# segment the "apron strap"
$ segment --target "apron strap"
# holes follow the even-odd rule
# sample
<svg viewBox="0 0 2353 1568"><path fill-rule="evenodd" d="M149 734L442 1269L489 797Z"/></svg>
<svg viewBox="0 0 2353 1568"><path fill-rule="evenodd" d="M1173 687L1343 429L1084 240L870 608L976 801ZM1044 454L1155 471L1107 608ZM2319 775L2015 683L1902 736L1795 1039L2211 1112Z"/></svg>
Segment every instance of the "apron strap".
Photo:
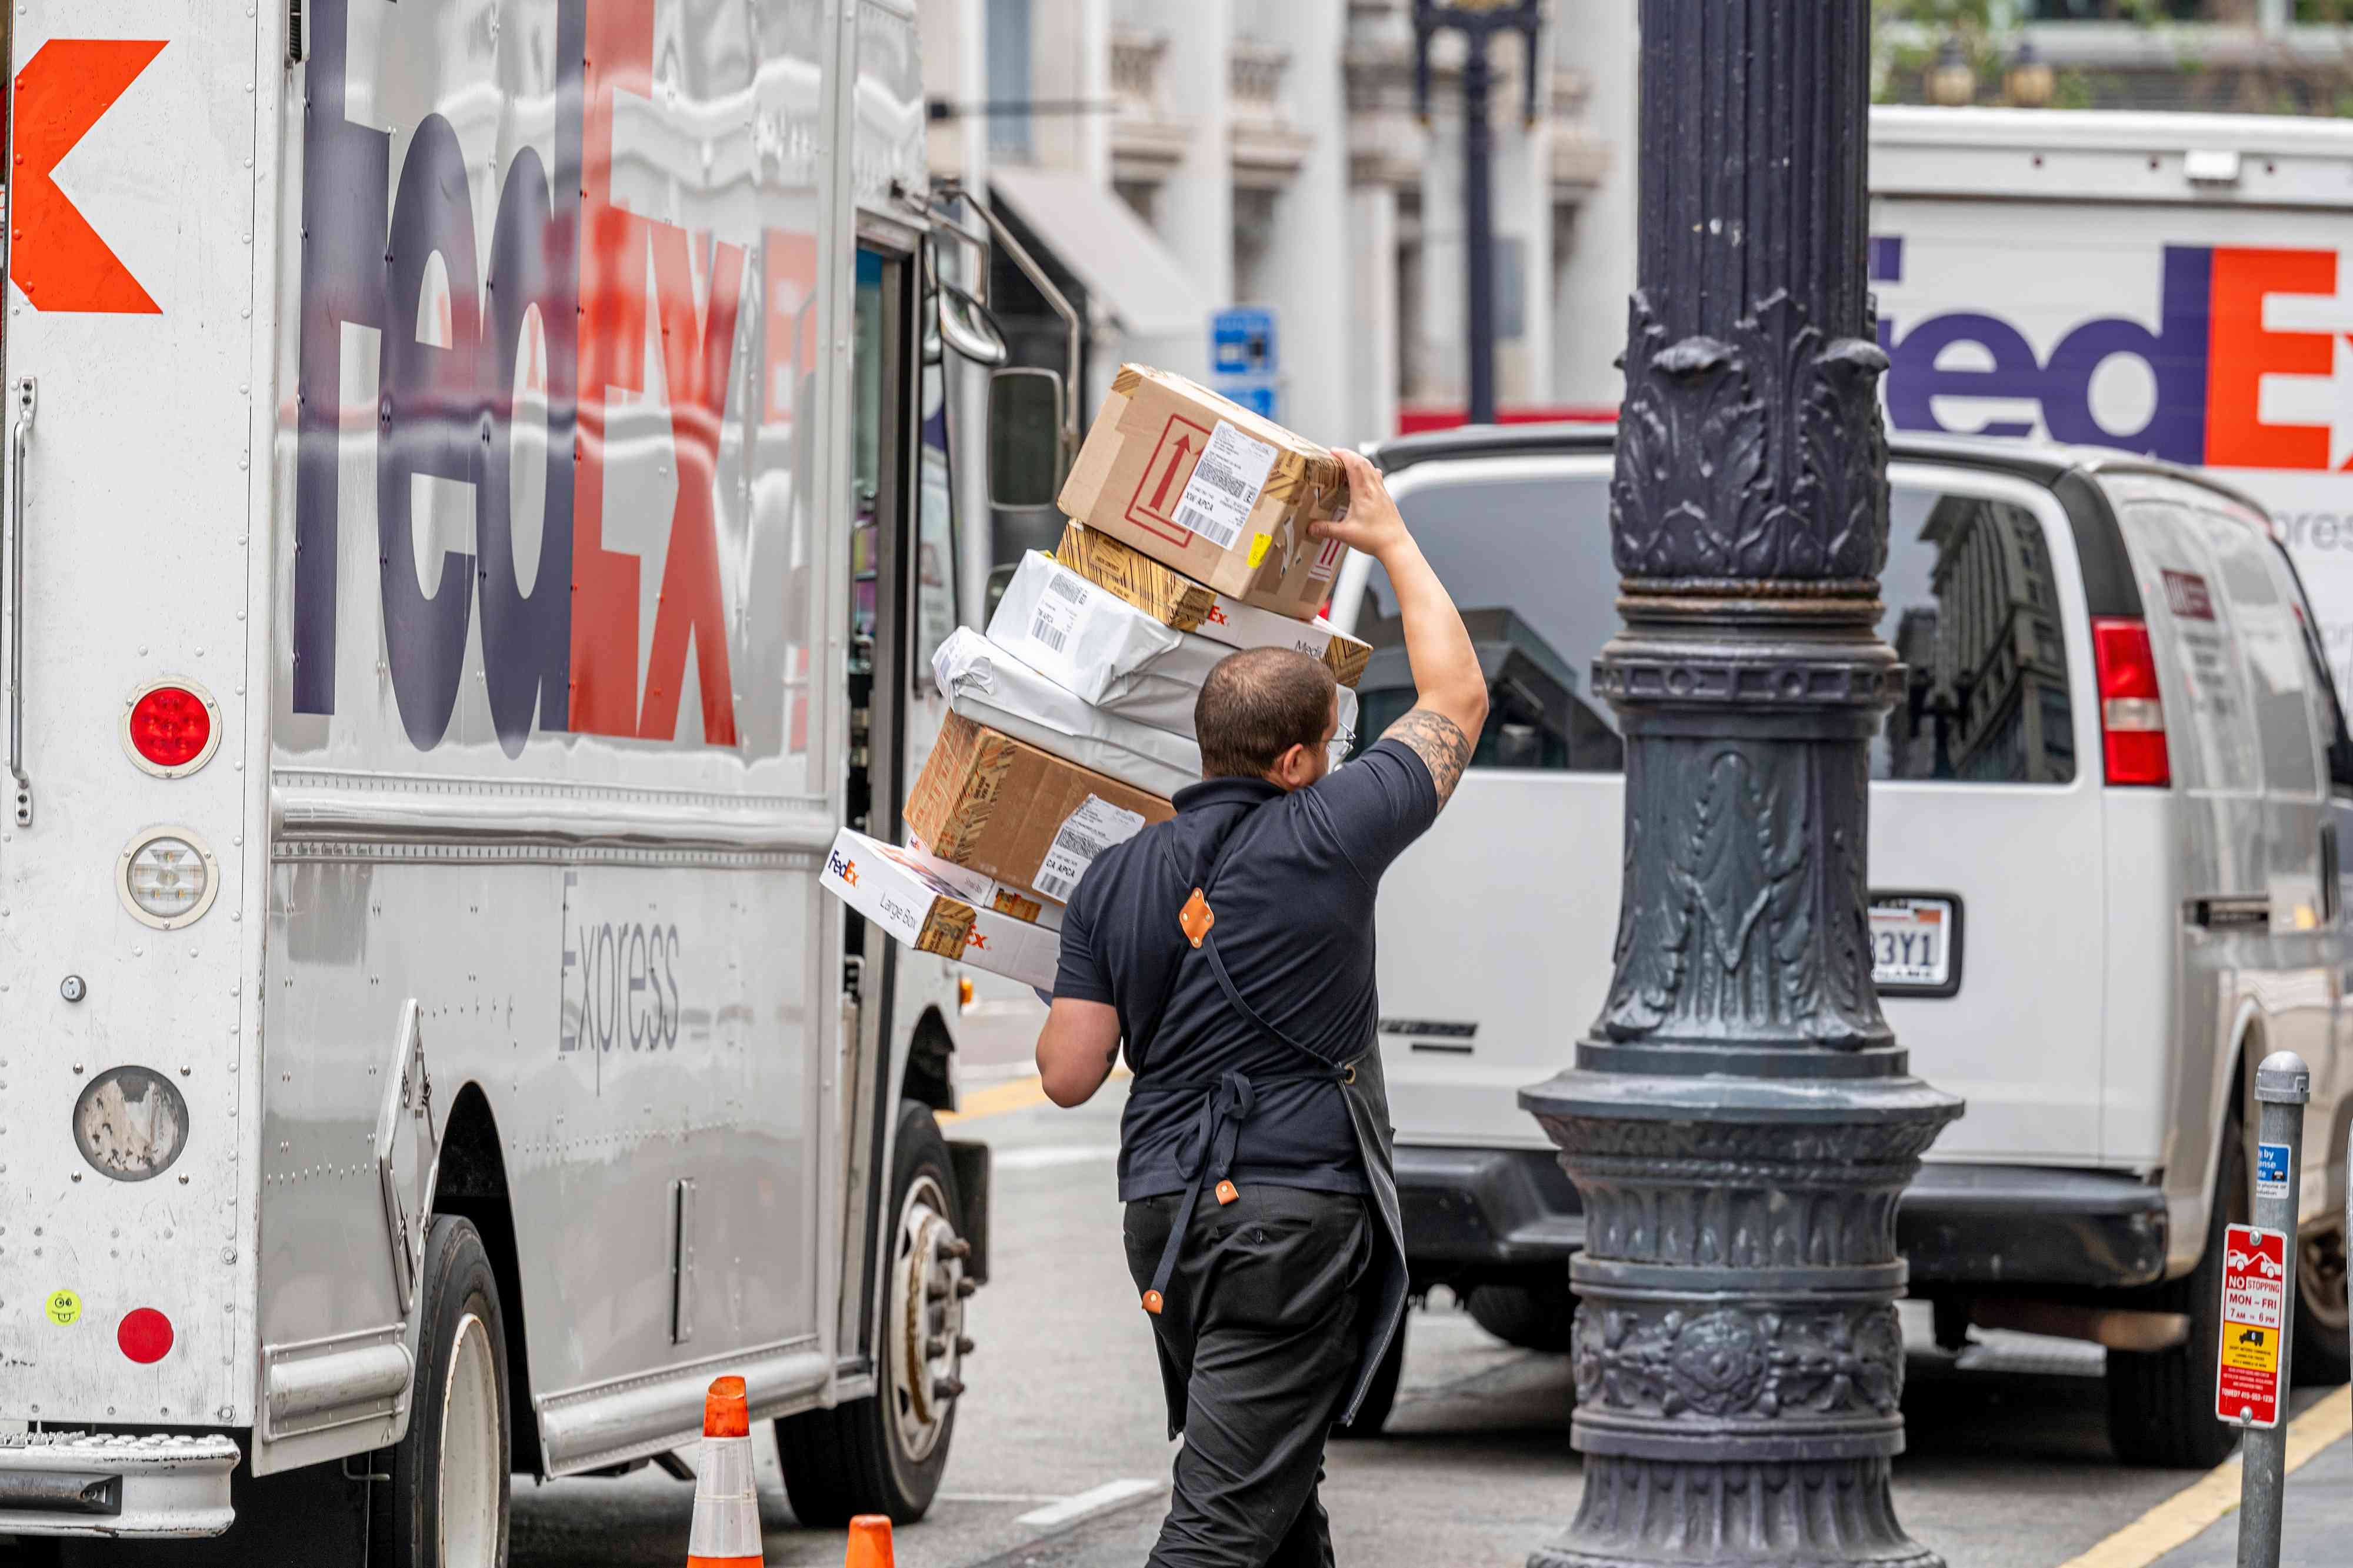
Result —
<svg viewBox="0 0 2353 1568"><path fill-rule="evenodd" d="M1256 1113L1259 1090L1276 1084L1296 1082L1343 1082L1353 1079L1353 1068L1261 1076L1254 1079L1234 1068L1213 1079L1166 1080L1147 1086L1138 1081L1130 1093L1195 1094L1201 1100L1191 1142L1191 1169L1180 1156L1179 1173L1187 1181L1181 1203L1150 1285L1141 1300L1145 1310L1156 1316L1164 1310L1166 1291L1204 1188L1213 1184L1220 1205L1239 1198L1229 1176L1240 1125Z"/></svg>

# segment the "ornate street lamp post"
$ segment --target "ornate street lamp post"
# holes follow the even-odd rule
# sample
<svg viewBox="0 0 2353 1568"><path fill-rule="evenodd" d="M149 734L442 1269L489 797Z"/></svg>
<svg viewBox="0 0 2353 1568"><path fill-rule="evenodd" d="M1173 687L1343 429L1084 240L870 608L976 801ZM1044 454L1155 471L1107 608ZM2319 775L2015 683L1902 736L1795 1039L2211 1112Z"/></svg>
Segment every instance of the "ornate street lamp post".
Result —
<svg viewBox="0 0 2353 1568"><path fill-rule="evenodd" d="M1894 1208L1923 1152L1962 1104L1912 1077L1875 999L1866 917L1867 745L1901 689L1901 667L1876 630L1888 520L1872 312L1865 288L1868 0L1641 0L1639 286L1632 303L1610 521L1626 628L1601 654L1595 683L1620 713L1627 743L1624 875L1611 987L1572 1069L1523 1094L1583 1195L1587 1247L1576 1259L1575 1443L1584 1456L1583 1500L1566 1542L1535 1553L1531 1568L1758 1563L1936 1565L1939 1559L1905 1536L1889 1500L1889 1463L1903 1443Z"/></svg>
<svg viewBox="0 0 2353 1568"><path fill-rule="evenodd" d="M1494 143L1489 106L1493 82L1487 45L1497 32L1521 33L1525 46L1524 115L1531 124L1535 118L1542 66L1538 50L1540 0L1415 0L1417 110L1426 125L1430 117L1430 52L1435 34L1444 28L1461 32L1468 46L1462 73L1468 423L1491 425L1495 419L1495 353L1493 227L1491 192Z"/></svg>

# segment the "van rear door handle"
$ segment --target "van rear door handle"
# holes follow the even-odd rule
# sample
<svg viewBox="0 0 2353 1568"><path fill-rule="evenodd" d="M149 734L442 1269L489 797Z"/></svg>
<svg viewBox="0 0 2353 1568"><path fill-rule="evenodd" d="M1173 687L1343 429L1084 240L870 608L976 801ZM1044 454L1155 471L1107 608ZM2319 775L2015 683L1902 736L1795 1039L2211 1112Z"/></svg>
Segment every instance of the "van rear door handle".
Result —
<svg viewBox="0 0 2353 1568"><path fill-rule="evenodd" d="M14 797L14 818L17 826L29 826L33 817L33 791L25 767L23 675L25 642L25 552L26 539L26 473L30 438L37 409L37 380L28 376L16 382L16 413L11 439L10 501L6 521L7 587L7 763Z"/></svg>

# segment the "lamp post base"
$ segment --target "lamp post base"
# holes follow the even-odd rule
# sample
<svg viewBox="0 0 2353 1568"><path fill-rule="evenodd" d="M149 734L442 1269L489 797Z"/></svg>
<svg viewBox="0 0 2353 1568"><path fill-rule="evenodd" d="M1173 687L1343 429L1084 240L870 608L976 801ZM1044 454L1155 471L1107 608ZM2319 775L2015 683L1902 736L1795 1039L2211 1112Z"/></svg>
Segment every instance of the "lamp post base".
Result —
<svg viewBox="0 0 2353 1568"><path fill-rule="evenodd" d="M1961 1103L1905 1075L1904 1052L1807 1053L1836 1077L1746 1079L1715 1074L1573 1070L1521 1095L1556 1144L1585 1202L1588 1248L1575 1258L1575 1445L1585 1457L1583 1500L1567 1541L1534 1554L1530 1568L1676 1568L1738 1564L1941 1568L1941 1559L1904 1534L1889 1497L1889 1461L1902 1447L1903 1337L1894 1305L1906 1276L1894 1245L1894 1211L1924 1152ZM1688 1068L1715 1053L1657 1047L1635 1048L1657 1066ZM1580 1053L1623 1058L1624 1048L1587 1045Z"/></svg>

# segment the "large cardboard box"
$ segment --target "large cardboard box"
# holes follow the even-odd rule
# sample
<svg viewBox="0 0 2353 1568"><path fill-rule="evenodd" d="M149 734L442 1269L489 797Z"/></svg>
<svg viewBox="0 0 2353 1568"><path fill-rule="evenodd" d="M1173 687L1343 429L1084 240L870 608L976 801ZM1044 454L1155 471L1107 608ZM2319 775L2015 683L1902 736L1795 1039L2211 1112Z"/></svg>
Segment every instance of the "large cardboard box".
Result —
<svg viewBox="0 0 2353 1568"><path fill-rule="evenodd" d="M1117 374L1059 498L1062 512L1237 600L1299 619L1313 617L1326 600L1346 547L1309 536L1308 524L1343 511L1347 495L1345 471L1331 452L1180 376L1130 363Z"/></svg>
<svg viewBox="0 0 2353 1568"><path fill-rule="evenodd" d="M1107 848L1174 815L1168 801L1075 764L953 712L947 718L911 795L905 812L906 824L929 854L976 874L1058 902L1067 902L1085 869Z"/></svg>
<svg viewBox="0 0 2353 1568"><path fill-rule="evenodd" d="M1071 521L1053 552L1056 560L1164 625L1181 633L1194 633L1232 648L1288 646L1325 662L1342 686L1356 686L1372 652L1368 644L1338 631L1321 616L1304 621L1253 606L1216 592L1101 531Z"/></svg>
<svg viewBox="0 0 2353 1568"><path fill-rule="evenodd" d="M908 853L845 827L839 832L821 875L821 887L911 947L1048 989L1054 984L1059 965L1060 932L1003 913L979 909L959 899Z"/></svg>

